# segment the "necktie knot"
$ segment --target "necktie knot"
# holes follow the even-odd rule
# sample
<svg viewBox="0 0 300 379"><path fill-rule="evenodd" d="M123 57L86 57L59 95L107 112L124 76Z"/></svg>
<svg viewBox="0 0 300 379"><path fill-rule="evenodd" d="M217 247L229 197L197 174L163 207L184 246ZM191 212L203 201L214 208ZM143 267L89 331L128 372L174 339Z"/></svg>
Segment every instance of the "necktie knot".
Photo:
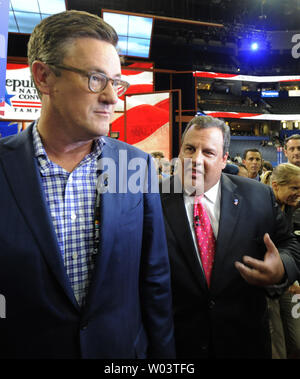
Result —
<svg viewBox="0 0 300 379"><path fill-rule="evenodd" d="M201 203L202 200L204 196L203 194L195 196L194 197L194 203L196 204Z"/></svg>

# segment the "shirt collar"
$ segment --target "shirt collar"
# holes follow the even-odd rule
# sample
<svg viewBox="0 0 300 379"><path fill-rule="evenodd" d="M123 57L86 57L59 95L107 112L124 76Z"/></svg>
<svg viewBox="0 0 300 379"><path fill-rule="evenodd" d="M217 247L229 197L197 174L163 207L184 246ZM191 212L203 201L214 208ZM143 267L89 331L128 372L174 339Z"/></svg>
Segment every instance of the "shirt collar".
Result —
<svg viewBox="0 0 300 379"><path fill-rule="evenodd" d="M216 184L207 191L204 193L204 197L212 203L214 204L216 203L219 191L220 183L220 179ZM189 196L187 197L193 198L193 197L192 193L185 189L184 190L184 196Z"/></svg>
<svg viewBox="0 0 300 379"><path fill-rule="evenodd" d="M206 192L205 191L204 195L208 200L214 204L216 202L219 190L220 184L220 179L215 185Z"/></svg>
<svg viewBox="0 0 300 379"><path fill-rule="evenodd" d="M32 134L33 134L33 143L34 147L35 157L39 158L40 157L45 157L49 164L51 162L50 161L45 150L39 133L37 129L38 120L34 122ZM105 138L101 137L94 141L92 150L88 156L95 157L100 157L103 147L105 144Z"/></svg>
<svg viewBox="0 0 300 379"><path fill-rule="evenodd" d="M33 143L35 155L35 157L47 157L44 147L39 134L37 130L37 121L35 121L32 132L33 138Z"/></svg>

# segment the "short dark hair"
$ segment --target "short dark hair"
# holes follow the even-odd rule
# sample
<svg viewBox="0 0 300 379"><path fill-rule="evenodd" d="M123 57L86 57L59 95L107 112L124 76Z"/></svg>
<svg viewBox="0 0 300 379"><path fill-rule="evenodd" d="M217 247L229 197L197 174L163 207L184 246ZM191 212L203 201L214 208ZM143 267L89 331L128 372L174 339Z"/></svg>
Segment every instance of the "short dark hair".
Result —
<svg viewBox="0 0 300 379"><path fill-rule="evenodd" d="M264 160L262 164L262 167L266 168L268 171L272 171L273 170L273 166L270 161L266 161Z"/></svg>
<svg viewBox="0 0 300 379"><path fill-rule="evenodd" d="M222 131L224 143L223 144L223 155L225 155L228 151L229 153L230 139L230 129L229 127L223 120L209 116L196 116L191 120L190 120L185 129L182 135L181 139L181 143L183 143L185 136L187 132L191 127L195 125L196 129L203 129L215 127L219 128Z"/></svg>
<svg viewBox="0 0 300 379"><path fill-rule="evenodd" d="M284 144L284 148L287 148L287 142L291 140L296 140L300 139L300 134L294 134L285 139Z"/></svg>
<svg viewBox="0 0 300 379"><path fill-rule="evenodd" d="M154 151L156 152L152 152L151 154L153 158L164 158L164 153L160 151Z"/></svg>
<svg viewBox="0 0 300 379"><path fill-rule="evenodd" d="M248 152L256 152L260 154L260 155L262 161L262 155L261 153L258 149L254 148L248 148L250 149L246 149L243 154L243 158L245 161Z"/></svg>
<svg viewBox="0 0 300 379"><path fill-rule="evenodd" d="M247 170L248 170L246 166L242 163L234 163L239 167L241 167Z"/></svg>

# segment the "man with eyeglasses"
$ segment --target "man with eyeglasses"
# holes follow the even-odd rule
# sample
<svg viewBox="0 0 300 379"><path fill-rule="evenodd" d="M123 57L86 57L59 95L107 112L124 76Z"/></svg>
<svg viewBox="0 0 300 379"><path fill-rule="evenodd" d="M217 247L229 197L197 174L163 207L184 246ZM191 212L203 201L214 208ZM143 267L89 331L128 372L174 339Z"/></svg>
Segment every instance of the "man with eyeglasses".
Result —
<svg viewBox="0 0 300 379"><path fill-rule="evenodd" d="M116 32L98 16L78 11L68 11L45 18L34 30L28 43L28 59L33 79L41 99L42 106L40 118L19 135L3 139L0 146L0 291L6 301L6 319L0 322L0 358L174 358L169 266L157 180L151 156L125 143L108 138L109 124L119 97L128 89L129 84L121 79L121 67L116 47L118 40ZM144 191L133 191L127 184L138 175ZM130 165L131 160L140 162L140 167Z"/></svg>

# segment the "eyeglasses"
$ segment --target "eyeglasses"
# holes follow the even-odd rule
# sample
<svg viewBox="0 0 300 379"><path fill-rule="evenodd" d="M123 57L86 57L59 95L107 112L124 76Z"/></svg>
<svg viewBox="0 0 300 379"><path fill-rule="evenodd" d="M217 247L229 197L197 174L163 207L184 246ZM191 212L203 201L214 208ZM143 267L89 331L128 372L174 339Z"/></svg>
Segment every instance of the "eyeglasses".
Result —
<svg viewBox="0 0 300 379"><path fill-rule="evenodd" d="M88 84L89 90L95 93L99 93L103 91L106 87L109 81L112 81L112 86L118 97L122 96L126 92L130 85L129 83L120 79L114 79L110 78L104 74L99 72L89 72L76 68L64 65L61 65L47 64L56 68L73 72L78 73L84 76L88 77Z"/></svg>

